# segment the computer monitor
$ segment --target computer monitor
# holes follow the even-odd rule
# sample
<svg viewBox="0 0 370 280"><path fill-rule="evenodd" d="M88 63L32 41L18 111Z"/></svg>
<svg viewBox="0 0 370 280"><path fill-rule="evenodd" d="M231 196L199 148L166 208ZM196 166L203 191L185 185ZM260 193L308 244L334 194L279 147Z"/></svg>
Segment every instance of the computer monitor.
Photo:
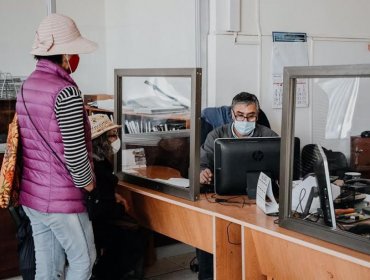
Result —
<svg viewBox="0 0 370 280"><path fill-rule="evenodd" d="M261 171L270 177L273 184L274 195L278 195L278 190L276 182L279 180L280 160L280 137L253 137L251 138L220 138L215 140L214 147L214 183L215 193L219 195L236 195L247 194L251 199L255 199L258 180ZM299 161L299 139L295 138L295 145L294 152L295 156L294 173L294 179L299 179L299 170L300 166Z"/></svg>
<svg viewBox="0 0 370 280"><path fill-rule="evenodd" d="M334 207L330 180L328 164L326 156L321 146L317 145L315 151L317 159L314 164L314 172L316 176L318 192L319 195L320 205L325 224L332 227L334 230L336 227L336 223Z"/></svg>

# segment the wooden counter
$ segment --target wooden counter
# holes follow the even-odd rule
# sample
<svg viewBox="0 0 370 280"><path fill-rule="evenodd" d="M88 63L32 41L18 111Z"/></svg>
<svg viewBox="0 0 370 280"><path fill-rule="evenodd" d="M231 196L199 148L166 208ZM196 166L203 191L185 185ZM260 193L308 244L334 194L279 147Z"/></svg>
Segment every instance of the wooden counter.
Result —
<svg viewBox="0 0 370 280"><path fill-rule="evenodd" d="M220 280L244 279L370 279L370 256L362 253L282 228L274 223L275 217L266 216L255 204L246 204L242 209L239 204L214 203L210 196L201 195L201 199L193 202L121 181L117 191L128 199L130 207L129 213L138 219L144 226L185 243L214 254L215 276Z"/></svg>

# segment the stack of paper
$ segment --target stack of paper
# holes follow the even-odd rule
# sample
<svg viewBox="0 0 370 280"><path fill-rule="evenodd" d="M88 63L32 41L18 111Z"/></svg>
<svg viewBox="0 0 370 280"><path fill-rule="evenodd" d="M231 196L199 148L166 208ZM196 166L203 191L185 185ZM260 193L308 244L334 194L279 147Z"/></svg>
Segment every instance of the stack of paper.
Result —
<svg viewBox="0 0 370 280"><path fill-rule="evenodd" d="M134 168L145 167L146 165L146 161L145 152L143 148L139 148L137 149L130 149L122 150L122 169L130 169Z"/></svg>
<svg viewBox="0 0 370 280"><path fill-rule="evenodd" d="M256 205L260 208L267 214L273 213L277 213L279 210L279 206L274 197L272 189L271 178L262 172L261 171L259 178L257 186ZM270 202L266 201L266 195L270 200Z"/></svg>

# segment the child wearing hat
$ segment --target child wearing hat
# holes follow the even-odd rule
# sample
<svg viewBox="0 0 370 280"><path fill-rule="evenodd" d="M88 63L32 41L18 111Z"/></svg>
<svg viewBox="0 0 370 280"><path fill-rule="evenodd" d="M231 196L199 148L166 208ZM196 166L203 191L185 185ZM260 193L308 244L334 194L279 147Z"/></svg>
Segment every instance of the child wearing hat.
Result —
<svg viewBox="0 0 370 280"><path fill-rule="evenodd" d="M119 151L121 143L118 133L119 125L114 124L106 114L94 114L89 117L91 128L94 167L96 178L96 187L94 191L99 201L97 205L91 209L89 214L92 221L97 252L97 261L93 271L94 279L125 279L126 273L133 273L137 275L138 271L133 271L136 267L136 259L135 255L140 257L144 250L145 240L143 233L139 228L137 224L130 219L129 223L131 230L121 228L122 223L128 224L126 220L128 217L124 215L128 207L127 201L115 191L118 182L118 178L113 172L113 166L111 162L112 156ZM131 274L131 279L141 279L140 277L133 278Z"/></svg>
<svg viewBox="0 0 370 280"><path fill-rule="evenodd" d="M121 142L118 133L118 128L122 126L113 123L106 114L96 114L89 116L91 128L92 148L92 153L96 179L96 188L102 198L103 197L105 202L107 202L106 208L108 208L115 204L109 201L114 201L123 205L127 211L128 206L127 201L115 191L118 182L118 178L113 172L113 166L110 160L114 154L118 152L121 146ZM114 211L114 209L106 209L106 211L95 213L95 217L91 217L92 220L104 220L112 218L114 213L109 213L109 211Z"/></svg>

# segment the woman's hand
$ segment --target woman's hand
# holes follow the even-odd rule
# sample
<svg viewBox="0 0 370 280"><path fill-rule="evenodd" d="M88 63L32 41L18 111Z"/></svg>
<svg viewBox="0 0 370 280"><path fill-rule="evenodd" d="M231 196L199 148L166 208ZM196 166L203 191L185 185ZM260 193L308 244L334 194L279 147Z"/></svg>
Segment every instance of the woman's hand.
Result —
<svg viewBox="0 0 370 280"><path fill-rule="evenodd" d="M91 192L95 187L94 182L92 182L83 188L85 189L85 190L89 192Z"/></svg>

